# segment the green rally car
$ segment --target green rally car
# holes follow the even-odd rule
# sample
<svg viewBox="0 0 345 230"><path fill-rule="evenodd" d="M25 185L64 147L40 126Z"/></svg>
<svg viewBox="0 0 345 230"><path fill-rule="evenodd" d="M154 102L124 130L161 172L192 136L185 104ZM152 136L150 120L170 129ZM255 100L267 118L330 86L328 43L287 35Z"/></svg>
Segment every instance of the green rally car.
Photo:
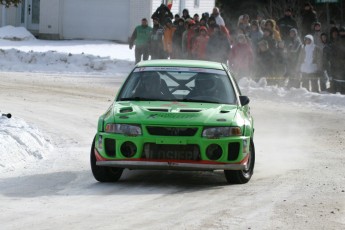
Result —
<svg viewBox="0 0 345 230"><path fill-rule="evenodd" d="M123 84L110 108L99 118L98 129L91 147L91 168L95 179L101 182L114 182L119 180L124 169L143 169L207 171L224 170L225 177L228 182L240 184L247 183L253 175L255 154L253 138L254 134L253 119L250 113L248 97L241 95L240 90L226 65L214 62L183 60L152 60L138 63Z"/></svg>

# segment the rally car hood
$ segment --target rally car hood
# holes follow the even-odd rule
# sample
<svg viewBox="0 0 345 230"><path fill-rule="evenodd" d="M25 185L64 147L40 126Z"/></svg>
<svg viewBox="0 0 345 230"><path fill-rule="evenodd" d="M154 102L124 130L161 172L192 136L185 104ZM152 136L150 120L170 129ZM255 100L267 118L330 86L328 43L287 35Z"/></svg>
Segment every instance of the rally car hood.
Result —
<svg viewBox="0 0 345 230"><path fill-rule="evenodd" d="M233 124L238 107L237 105L205 103L176 102L166 101L132 101L128 102L115 102L113 105L114 123L123 123L161 125L198 125L219 126L224 124L229 125Z"/></svg>

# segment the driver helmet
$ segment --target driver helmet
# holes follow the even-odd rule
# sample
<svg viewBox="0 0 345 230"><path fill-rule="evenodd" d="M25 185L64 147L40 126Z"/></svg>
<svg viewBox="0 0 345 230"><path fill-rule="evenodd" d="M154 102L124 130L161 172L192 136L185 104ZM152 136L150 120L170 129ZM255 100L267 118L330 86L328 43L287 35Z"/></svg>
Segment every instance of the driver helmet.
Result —
<svg viewBox="0 0 345 230"><path fill-rule="evenodd" d="M210 93L214 93L217 87L217 80L213 74L205 73L198 73L195 79L195 90L196 88L199 92Z"/></svg>
<svg viewBox="0 0 345 230"><path fill-rule="evenodd" d="M153 71L148 71L143 73L141 80L143 88L145 91L146 92L153 93L158 92L160 91L161 79L158 73Z"/></svg>

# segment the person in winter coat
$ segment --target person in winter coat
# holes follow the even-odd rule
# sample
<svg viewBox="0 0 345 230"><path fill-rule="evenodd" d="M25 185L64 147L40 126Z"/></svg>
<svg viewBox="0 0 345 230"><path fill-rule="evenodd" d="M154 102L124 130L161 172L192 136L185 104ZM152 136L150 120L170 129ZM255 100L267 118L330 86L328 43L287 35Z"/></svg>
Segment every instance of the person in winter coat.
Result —
<svg viewBox="0 0 345 230"><path fill-rule="evenodd" d="M296 28L297 30L297 23L293 17L292 16L292 10L291 8L287 8L284 12L284 16L278 20L277 24L280 30L281 35L282 39L286 42L290 39L290 31L292 28Z"/></svg>
<svg viewBox="0 0 345 230"><path fill-rule="evenodd" d="M170 18L171 20L173 19L173 15L170 10L165 4L161 4L152 15L151 18L151 19L156 18L158 18L161 25L165 25L166 18Z"/></svg>
<svg viewBox="0 0 345 230"><path fill-rule="evenodd" d="M180 18L179 14L175 14L174 19L173 25L176 26L178 26L179 20Z"/></svg>
<svg viewBox="0 0 345 230"><path fill-rule="evenodd" d="M297 71L297 67L299 54L302 48L302 43L297 30L296 28L292 28L290 31L289 35L290 39L288 40L286 45L287 51L287 71L285 76L289 78L288 87L300 88L300 82L299 71Z"/></svg>
<svg viewBox="0 0 345 230"><path fill-rule="evenodd" d="M163 41L164 29L159 23L159 19L157 18L153 18L153 27L151 36L151 40L150 49L151 59L162 59L166 58L164 54Z"/></svg>
<svg viewBox="0 0 345 230"><path fill-rule="evenodd" d="M222 26L226 27L225 26L225 23L223 18L221 17L219 9L220 8L214 7L212 12L212 16L215 18L217 25Z"/></svg>
<svg viewBox="0 0 345 230"><path fill-rule="evenodd" d="M273 31L271 29L267 28L266 27L263 31L263 36L261 40L266 40L269 46L269 48L271 52L275 52L275 50L277 47L277 42L273 37Z"/></svg>
<svg viewBox="0 0 345 230"><path fill-rule="evenodd" d="M241 34L237 36L237 41L233 46L230 53L229 60L229 65L232 66L232 67L238 78L245 77L251 77L251 71L253 63L254 57L254 56L251 45L247 38L244 34Z"/></svg>
<svg viewBox="0 0 345 230"><path fill-rule="evenodd" d="M265 28L270 29L273 33L273 37L276 42L280 42L282 40L281 37L279 30L278 31L277 26L275 20L271 19L267 19L265 24Z"/></svg>
<svg viewBox="0 0 345 230"><path fill-rule="evenodd" d="M141 62L140 61L143 56L143 60L148 60L149 55L150 41L152 32L152 28L149 26L146 18L142 18L141 25L137 26L133 32L129 42L129 47L131 50L135 44L135 63Z"/></svg>
<svg viewBox="0 0 345 230"><path fill-rule="evenodd" d="M320 74L322 69L322 52L320 48L314 44L314 40L312 35L309 34L305 36L304 41L304 46L301 51L299 56L298 63L298 68L302 75L302 87L303 87L313 92L320 92L318 82L320 78ZM311 90L310 87L310 82L311 84Z"/></svg>
<svg viewBox="0 0 345 230"><path fill-rule="evenodd" d="M258 42L262 39L263 35L263 30L262 32L260 25L259 27L259 22L256 20L252 20L251 25L251 29L249 33L249 38L251 39L252 47L254 54L256 54L258 50Z"/></svg>
<svg viewBox="0 0 345 230"><path fill-rule="evenodd" d="M197 34L196 31L196 26L194 20L190 19L186 21L187 27L186 31L183 33L182 40L182 51L184 55L183 56L187 59L192 59L192 50L194 42L194 40Z"/></svg>
<svg viewBox="0 0 345 230"><path fill-rule="evenodd" d="M183 58L182 51L182 42L183 34L186 29L185 27L185 23L183 18L180 18L176 27L176 29L173 36L173 57L178 59L182 59Z"/></svg>
<svg viewBox="0 0 345 230"><path fill-rule="evenodd" d="M287 78L287 60L288 58L287 53L287 49L284 41L280 41L279 43L278 41L277 48L275 54L275 68L276 72L275 77L275 83L279 86L283 86L284 88Z"/></svg>
<svg viewBox="0 0 345 230"><path fill-rule="evenodd" d="M199 29L199 34L195 39L193 47L193 51L192 51L194 59L201 60L206 60L206 49L209 39L209 38L206 26L201 26Z"/></svg>
<svg viewBox="0 0 345 230"><path fill-rule="evenodd" d="M207 45L207 50L206 52L208 60L214 61L216 62L227 63L228 55L229 57L230 47L230 43L228 39L224 33L222 33L219 26L218 25L214 27L214 31L212 35L210 37L209 41Z"/></svg>
<svg viewBox="0 0 345 230"><path fill-rule="evenodd" d="M314 22L317 22L317 17L316 13L313 8L313 7L310 2L306 2L304 5L304 9L301 12L302 21L301 24L302 28L301 29L302 35L303 37L307 35L312 33L312 26Z"/></svg>
<svg viewBox="0 0 345 230"><path fill-rule="evenodd" d="M321 76L320 83L320 90L322 91L326 91L328 88L329 87L327 83L329 82L329 78L328 73L330 73L330 61L331 51L329 42L328 37L326 33L321 33L320 37L321 39L321 43L320 47L322 51L322 67L323 75Z"/></svg>
<svg viewBox="0 0 345 230"><path fill-rule="evenodd" d="M249 35L251 29L251 25L249 21L250 20L249 15L245 14L239 17L239 19L238 23L237 28L241 28L244 32L246 36L250 36Z"/></svg>
<svg viewBox="0 0 345 230"><path fill-rule="evenodd" d="M191 16L189 14L189 10L188 9L184 9L182 12L182 17L186 22L187 19L191 19Z"/></svg>
<svg viewBox="0 0 345 230"><path fill-rule="evenodd" d="M195 13L197 14L194 14L193 19L195 21L196 25L198 25L199 27L200 19L199 14Z"/></svg>
<svg viewBox="0 0 345 230"><path fill-rule="evenodd" d="M272 79L274 76L275 72L274 65L274 61L275 57L273 52L270 50L268 42L265 40L261 40L258 44L259 49L258 52L256 60L255 78L257 80L261 78L266 78L268 84L272 84Z"/></svg>
<svg viewBox="0 0 345 230"><path fill-rule="evenodd" d="M345 94L345 67L344 69L345 63L345 28L343 28L339 31L340 30L334 30L332 34L333 35L333 39L331 43L330 44L330 54L331 52L330 59L330 74L332 78L331 83L332 92L336 93L338 92L342 94Z"/></svg>
<svg viewBox="0 0 345 230"><path fill-rule="evenodd" d="M320 47L322 46L321 35L322 34L321 27L321 23L319 22L315 22L313 25L313 30L312 34L314 39L314 44Z"/></svg>
<svg viewBox="0 0 345 230"><path fill-rule="evenodd" d="M164 50L166 54L167 57L173 58L172 52L173 50L173 35L176 29L173 25L171 20L170 18L166 18L166 20L164 30L164 39L163 37Z"/></svg>

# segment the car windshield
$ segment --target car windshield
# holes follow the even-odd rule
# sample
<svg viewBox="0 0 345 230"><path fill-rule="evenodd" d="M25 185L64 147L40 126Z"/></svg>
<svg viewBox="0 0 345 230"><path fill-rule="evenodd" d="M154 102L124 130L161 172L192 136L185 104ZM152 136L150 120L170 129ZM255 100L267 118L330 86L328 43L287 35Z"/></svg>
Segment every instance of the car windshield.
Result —
<svg viewBox="0 0 345 230"><path fill-rule="evenodd" d="M126 81L117 99L119 101L180 101L212 103L227 104L236 104L236 99L234 89L228 76L225 71L221 70L208 69L192 68L158 67L147 67L143 68L137 67L131 74Z"/></svg>

